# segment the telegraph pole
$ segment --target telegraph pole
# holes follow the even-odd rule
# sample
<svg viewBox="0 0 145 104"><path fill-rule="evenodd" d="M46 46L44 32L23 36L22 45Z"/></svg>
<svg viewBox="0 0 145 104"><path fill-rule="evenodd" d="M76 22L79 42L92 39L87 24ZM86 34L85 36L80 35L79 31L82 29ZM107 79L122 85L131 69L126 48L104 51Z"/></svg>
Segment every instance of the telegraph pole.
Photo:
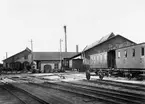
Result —
<svg viewBox="0 0 145 104"><path fill-rule="evenodd" d="M7 52L6 51L6 60L8 56Z"/></svg>
<svg viewBox="0 0 145 104"><path fill-rule="evenodd" d="M61 62L62 58L61 47L61 42L64 40L60 39L60 69L61 67Z"/></svg>
<svg viewBox="0 0 145 104"><path fill-rule="evenodd" d="M6 60L8 56L7 52L6 51ZM8 66L6 62L5 67L7 67Z"/></svg>
<svg viewBox="0 0 145 104"><path fill-rule="evenodd" d="M32 58L31 56L32 66L33 64L33 40L31 39L30 43L31 41L31 52Z"/></svg>
<svg viewBox="0 0 145 104"><path fill-rule="evenodd" d="M67 37L66 30L66 26L64 26L65 38L65 52L67 52Z"/></svg>

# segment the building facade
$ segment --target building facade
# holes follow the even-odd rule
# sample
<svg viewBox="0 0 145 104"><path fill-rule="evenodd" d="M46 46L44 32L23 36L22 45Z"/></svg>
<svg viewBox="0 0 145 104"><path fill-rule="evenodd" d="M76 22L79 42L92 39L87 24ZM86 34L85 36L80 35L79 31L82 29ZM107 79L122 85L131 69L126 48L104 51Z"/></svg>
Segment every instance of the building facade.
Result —
<svg viewBox="0 0 145 104"><path fill-rule="evenodd" d="M33 65L34 70L35 69L39 69L42 72L52 72L60 70L62 66L62 61L64 58L68 58L71 57L77 53L75 52L60 52L62 53L58 52L33 52L33 54L29 48L26 48L26 49L8 58L4 60L3 59L3 63L4 67L9 68L15 70L31 69Z"/></svg>
<svg viewBox="0 0 145 104"><path fill-rule="evenodd" d="M43 72L53 72L61 69L62 67L62 60L65 60L63 59L68 58L73 56L77 53L75 52L60 52L62 53L58 52L34 52L33 54L33 58L35 59L33 59L36 63L37 70L38 69L40 69L42 73Z"/></svg>
<svg viewBox="0 0 145 104"><path fill-rule="evenodd" d="M29 69L27 68L29 67L30 69L31 62L32 64L32 59L31 50L28 48L26 48L26 49L12 56L7 58L8 59L3 60L3 65L5 68L9 68L15 70Z"/></svg>

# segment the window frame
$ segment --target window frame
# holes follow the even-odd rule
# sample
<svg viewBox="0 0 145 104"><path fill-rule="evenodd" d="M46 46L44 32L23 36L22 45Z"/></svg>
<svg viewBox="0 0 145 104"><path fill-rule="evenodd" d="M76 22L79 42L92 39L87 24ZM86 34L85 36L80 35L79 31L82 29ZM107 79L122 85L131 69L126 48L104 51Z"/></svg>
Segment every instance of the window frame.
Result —
<svg viewBox="0 0 145 104"><path fill-rule="evenodd" d="M128 49L124 50L124 57L127 58L127 50Z"/></svg>
<svg viewBox="0 0 145 104"><path fill-rule="evenodd" d="M54 65L54 69L58 69L59 67L59 63L55 63Z"/></svg>
<svg viewBox="0 0 145 104"><path fill-rule="evenodd" d="M144 51L145 53L144 47L141 47L141 56L144 56L145 55Z"/></svg>
<svg viewBox="0 0 145 104"><path fill-rule="evenodd" d="M132 57L135 57L135 48L132 48Z"/></svg>
<svg viewBox="0 0 145 104"><path fill-rule="evenodd" d="M121 56L120 51L117 52L117 57L120 58Z"/></svg>

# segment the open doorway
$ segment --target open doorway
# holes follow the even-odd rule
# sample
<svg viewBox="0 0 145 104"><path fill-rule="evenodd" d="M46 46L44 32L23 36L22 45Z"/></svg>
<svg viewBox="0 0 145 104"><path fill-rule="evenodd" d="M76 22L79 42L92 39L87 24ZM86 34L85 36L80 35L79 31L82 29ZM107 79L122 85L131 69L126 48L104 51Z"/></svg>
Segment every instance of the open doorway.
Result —
<svg viewBox="0 0 145 104"><path fill-rule="evenodd" d="M115 50L110 50L108 53L107 59L108 67L109 68L115 68L116 67L116 63L115 58L116 60L115 55L116 57L115 52Z"/></svg>
<svg viewBox="0 0 145 104"><path fill-rule="evenodd" d="M52 68L51 65L44 65L44 73L48 73L51 72Z"/></svg>

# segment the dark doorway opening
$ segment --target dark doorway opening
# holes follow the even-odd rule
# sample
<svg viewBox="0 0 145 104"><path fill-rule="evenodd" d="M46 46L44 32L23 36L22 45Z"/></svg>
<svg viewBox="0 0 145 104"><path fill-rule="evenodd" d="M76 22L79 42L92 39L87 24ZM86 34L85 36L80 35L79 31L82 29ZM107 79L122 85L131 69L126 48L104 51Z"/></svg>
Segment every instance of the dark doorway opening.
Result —
<svg viewBox="0 0 145 104"><path fill-rule="evenodd" d="M112 50L108 52L107 60L108 66L108 68L115 68L116 66L116 59L115 61L116 57L115 58L116 54L115 56L115 50Z"/></svg>
<svg viewBox="0 0 145 104"><path fill-rule="evenodd" d="M51 65L44 65L44 73L48 73L51 72L52 68Z"/></svg>

